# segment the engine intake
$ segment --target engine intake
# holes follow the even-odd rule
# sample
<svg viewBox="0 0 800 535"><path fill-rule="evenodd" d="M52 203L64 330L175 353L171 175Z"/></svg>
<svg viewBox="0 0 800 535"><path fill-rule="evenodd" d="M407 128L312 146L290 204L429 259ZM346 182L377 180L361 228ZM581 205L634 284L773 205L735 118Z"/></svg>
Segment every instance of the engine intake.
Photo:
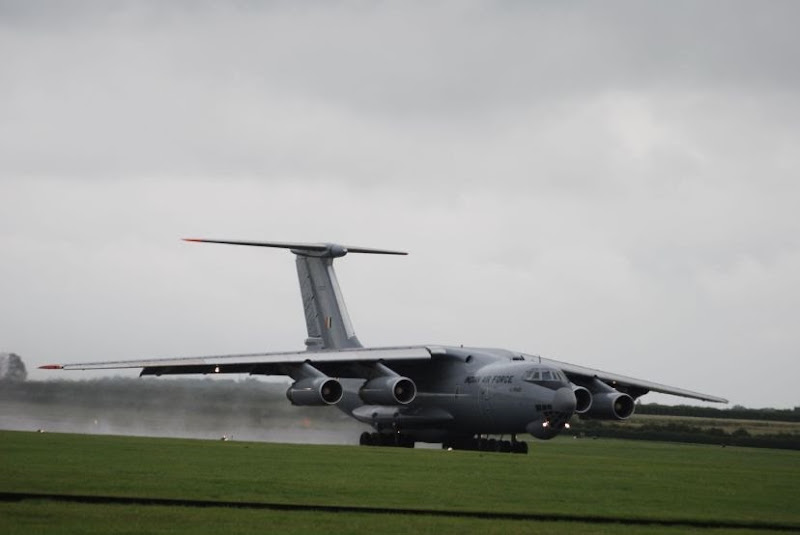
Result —
<svg viewBox="0 0 800 535"><path fill-rule="evenodd" d="M313 377L299 380L292 384L285 394L293 405L304 406L310 406L333 405L337 403L342 399L343 393L343 389L341 383L335 379L327 377Z"/></svg>
<svg viewBox="0 0 800 535"><path fill-rule="evenodd" d="M586 388L581 386L571 385L576 399L575 414L584 414L592 407L593 399L592 393Z"/></svg>
<svg viewBox="0 0 800 535"><path fill-rule="evenodd" d="M417 390L414 382L409 378L398 376L382 376L370 380L364 383L359 391L359 395L365 403L379 405L405 405L410 403L415 399Z"/></svg>

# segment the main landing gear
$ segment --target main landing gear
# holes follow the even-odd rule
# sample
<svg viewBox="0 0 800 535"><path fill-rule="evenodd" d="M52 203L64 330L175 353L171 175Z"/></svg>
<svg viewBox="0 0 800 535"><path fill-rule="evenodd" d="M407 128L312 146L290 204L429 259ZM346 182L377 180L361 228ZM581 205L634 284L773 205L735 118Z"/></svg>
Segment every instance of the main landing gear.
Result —
<svg viewBox="0 0 800 535"><path fill-rule="evenodd" d="M487 436L476 436L451 439L442 443L442 449L466 450L524 454L528 454L528 442L517 441L516 435L511 435L511 440L506 440L491 438ZM413 448L415 444L414 440L406 435L398 432L390 433L362 432L359 442L361 446L386 447L400 447Z"/></svg>
<svg viewBox="0 0 800 535"><path fill-rule="evenodd" d="M375 432L363 432L360 437L359 443L363 446L376 446L413 448L415 444L414 440L400 433L387 434Z"/></svg>
<svg viewBox="0 0 800 535"><path fill-rule="evenodd" d="M528 453L528 442L521 442L516 440L516 435L512 435L510 441L479 436L475 437L458 439L447 441L442 444L442 449L451 449L496 452L526 454Z"/></svg>

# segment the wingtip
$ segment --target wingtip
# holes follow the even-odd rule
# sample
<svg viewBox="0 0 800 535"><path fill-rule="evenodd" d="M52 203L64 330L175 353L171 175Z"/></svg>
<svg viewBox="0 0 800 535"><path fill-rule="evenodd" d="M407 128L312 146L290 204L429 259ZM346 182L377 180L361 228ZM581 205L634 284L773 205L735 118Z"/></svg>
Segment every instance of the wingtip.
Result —
<svg viewBox="0 0 800 535"><path fill-rule="evenodd" d="M49 364L45 365L39 366L39 369L63 369L63 366L58 364Z"/></svg>
<svg viewBox="0 0 800 535"><path fill-rule="evenodd" d="M195 238L182 238L182 241L191 242L199 242L202 240Z"/></svg>

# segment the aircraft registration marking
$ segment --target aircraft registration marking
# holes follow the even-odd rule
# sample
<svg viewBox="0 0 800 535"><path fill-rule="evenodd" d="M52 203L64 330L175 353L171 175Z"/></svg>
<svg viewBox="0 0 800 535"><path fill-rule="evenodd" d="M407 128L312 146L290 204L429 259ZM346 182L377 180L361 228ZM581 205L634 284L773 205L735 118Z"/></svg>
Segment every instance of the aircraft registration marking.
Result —
<svg viewBox="0 0 800 535"><path fill-rule="evenodd" d="M466 377L464 382L467 384L473 384L477 383L486 384L488 383L493 384L511 384L515 376L513 375L498 375L490 376L492 375L478 376L471 375Z"/></svg>

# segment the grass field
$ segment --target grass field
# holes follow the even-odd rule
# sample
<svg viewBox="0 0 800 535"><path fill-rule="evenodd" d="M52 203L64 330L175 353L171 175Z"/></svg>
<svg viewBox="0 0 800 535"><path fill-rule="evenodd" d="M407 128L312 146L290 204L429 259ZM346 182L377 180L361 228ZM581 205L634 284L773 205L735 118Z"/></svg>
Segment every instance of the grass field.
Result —
<svg viewBox="0 0 800 535"><path fill-rule="evenodd" d="M586 517L702 522L755 523L765 528L778 525L800 532L800 452L629 441L560 439L534 443L528 456L475 452L297 445L14 432L0 432L0 492L146 497L439 510L551 514L574 518L575 522L548 522L399 515L97 504L32 501L0 503L0 533L104 532L109 533L174 532L262 532L277 529L287 533L432 532L540 533L580 531L590 533L683 533L688 528L650 525L628 526L582 522ZM729 528L702 530L709 533L760 531Z"/></svg>
<svg viewBox="0 0 800 535"><path fill-rule="evenodd" d="M705 429L712 428L720 429L728 433L743 429L753 436L782 433L794 435L800 435L800 423L764 420L750 420L678 416L635 414L630 419L623 422L603 422L607 425L617 425L631 427L636 427L649 424L663 425L671 423L681 424Z"/></svg>

